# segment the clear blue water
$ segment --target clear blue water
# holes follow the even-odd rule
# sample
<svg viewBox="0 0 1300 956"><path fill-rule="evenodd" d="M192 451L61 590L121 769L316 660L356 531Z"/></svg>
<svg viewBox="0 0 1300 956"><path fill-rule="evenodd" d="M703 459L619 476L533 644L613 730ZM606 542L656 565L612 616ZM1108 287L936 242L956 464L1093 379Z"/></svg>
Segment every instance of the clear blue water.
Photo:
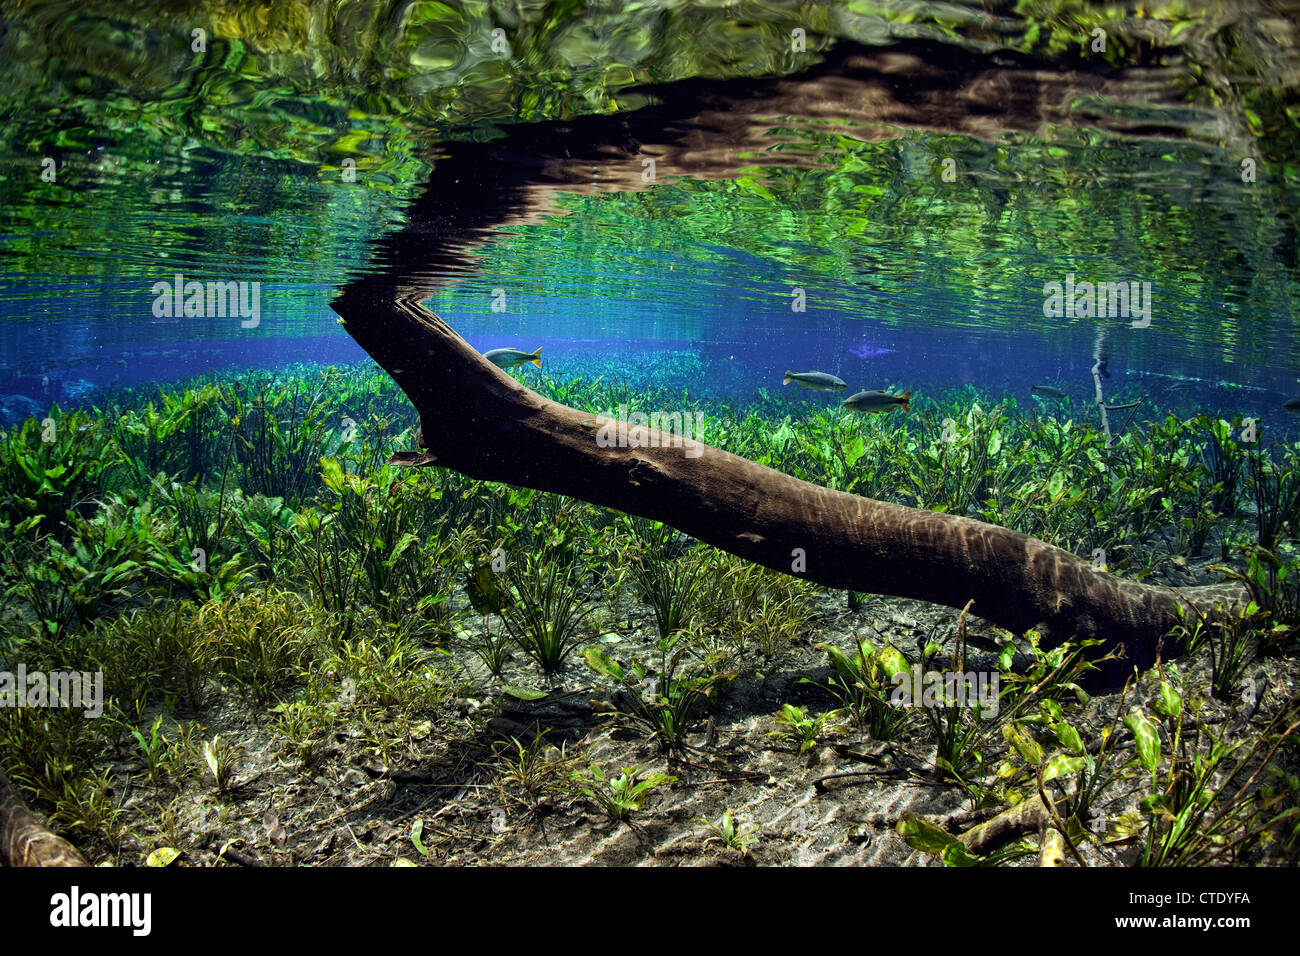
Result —
<svg viewBox="0 0 1300 956"><path fill-rule="evenodd" d="M1214 112L1164 109L1157 134L1120 135L1100 124L975 136L895 124L777 115L752 119L746 149L703 177L664 166L657 184L629 189L615 181L548 193L522 222L486 225L443 275L429 304L477 349L542 347L548 368L580 370L585 359L610 360L628 369L687 353L705 362L708 373L685 384L740 401L779 384L786 369L830 371L857 388L905 389L934 394L967 385L1026 403L1030 384L1047 382L1068 393L1082 415L1093 398L1094 352L1107 356L1106 401L1146 401L1142 415L1255 415L1287 432L1300 420L1280 407L1300 392L1294 195L1271 169L1255 184L1242 184L1231 153L1203 135ZM476 129L382 128L336 115L318 117L324 142L359 141L362 160L403 151L403 162L345 183L338 166L314 164L264 142L260 150L169 130L155 119L74 128L60 146L5 137L0 196L0 415L10 422L40 406L90 402L106 388L175 381L196 375L301 362L340 364L366 361L328 305L345 282L376 267L377 241L408 223L408 203L424 189L461 189L439 177L440 157L455 155ZM229 318L159 318L152 313L152 285L179 272L191 279L260 282L262 322L252 330ZM1152 282L1153 321L1140 330L1125 318L1053 318L1043 315L1044 285L1073 273L1080 279ZM51 66L44 96L93 112ZM36 124L41 97L10 107L15 130ZM945 156L957 156L962 176L950 185L935 173ZM40 160L47 152L59 162L57 182L42 182ZM140 94L100 87L97 104ZM522 183L535 173L525 153L515 174ZM805 290L806 310L790 309L794 289ZM491 308L496 289L507 292L504 312Z"/></svg>

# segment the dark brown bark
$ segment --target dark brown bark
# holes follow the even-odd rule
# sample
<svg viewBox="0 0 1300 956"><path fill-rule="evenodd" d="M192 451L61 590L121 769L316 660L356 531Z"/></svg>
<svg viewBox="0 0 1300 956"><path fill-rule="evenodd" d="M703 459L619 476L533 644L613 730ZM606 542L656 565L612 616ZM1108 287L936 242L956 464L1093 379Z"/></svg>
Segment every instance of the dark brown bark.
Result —
<svg viewBox="0 0 1300 956"><path fill-rule="evenodd" d="M4 774L0 771L0 862L10 867L83 867L89 865L78 851L67 841L51 832L40 818L30 811L16 789Z"/></svg>
<svg viewBox="0 0 1300 956"><path fill-rule="evenodd" d="M437 316L409 298L386 304L361 302L344 295L334 306L363 347L391 373L419 410L424 453L398 456L399 463L443 466L477 479L506 482L558 493L664 522L700 540L772 569L789 573L802 556L801 576L825 586L913 598L960 608L974 600L973 613L1016 634L1037 627L1048 647L1073 638L1095 638L1126 647L1131 664L1150 666L1162 637L1176 624L1180 600L1208 611L1215 601L1237 602L1245 598L1242 587L1223 585L1174 591L1118 579L1072 554L1021 533L963 517L918 510L821 488L704 444L695 458L656 431L644 430L650 447L598 447L594 413L565 407L536 394L482 358Z"/></svg>

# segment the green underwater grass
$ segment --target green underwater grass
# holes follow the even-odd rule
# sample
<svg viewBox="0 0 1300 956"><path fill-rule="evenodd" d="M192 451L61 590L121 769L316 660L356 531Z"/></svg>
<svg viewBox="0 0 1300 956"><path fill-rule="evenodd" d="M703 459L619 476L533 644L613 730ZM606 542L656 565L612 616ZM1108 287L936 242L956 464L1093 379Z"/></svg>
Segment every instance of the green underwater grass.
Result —
<svg viewBox="0 0 1300 956"><path fill-rule="evenodd" d="M475 653L495 681L515 643L540 681L575 665L570 652L584 648L588 679L613 678L615 695L605 709L677 759L734 678L771 672L809 622L811 585L688 541L666 527L558 496L468 479L450 471L385 466L389 453L414 447L414 414L393 381L371 366L345 370L297 368L116 393L97 409L62 411L9 428L0 444L0 669L104 671L106 707L102 721L61 709L0 708L0 763L56 825L101 853L113 854L126 827L173 820L180 790L203 785L231 798L241 784L239 748L195 720L223 702L240 701L307 768L339 727L350 727L382 767L402 761L414 726L455 734L450 701L477 679L465 665ZM694 398L668 377L635 390L617 381L617 369L592 362L581 376L522 372L539 392L585 410L673 408L704 413L704 441L822 486L1005 525L1068 549L1131 578L1184 574L1191 561L1215 559L1252 589L1263 625L1186 626L1212 667L1212 695L1228 702L1257 660L1293 645L1299 613L1300 445L1241 442L1242 422L1170 417L1107 439L1092 425L972 395L914 399L913 413L869 417L759 392L752 404ZM1202 705L1194 689L1175 687L1096 741L1081 740L1071 720L1078 703L1042 683L1072 662L1068 649L1030 654L1029 678L1005 669L1003 717L988 727L953 707L913 720L887 703L886 662L911 666L898 649L863 644L829 653L836 713L783 706L782 731L811 746L833 726L888 743L910 726L939 746L936 773L980 806L1021 801L1038 789L1072 785L1055 800L1067 838L1076 849L1115 804L1115 781L1148 788L1136 816L1108 822L1110 838L1142 842L1141 863L1214 862L1273 840L1295 852L1295 727L1284 720L1249 746L1226 742L1193 716ZM628 621L627 601L646 608L655 626L658 660L619 662L596 638ZM110 765L124 766L156 796L138 820L116 803ZM615 816L640 807L593 771L578 786ZM904 836L948 862L972 861L927 830ZM1213 783L1227 773L1243 809L1224 808Z"/></svg>

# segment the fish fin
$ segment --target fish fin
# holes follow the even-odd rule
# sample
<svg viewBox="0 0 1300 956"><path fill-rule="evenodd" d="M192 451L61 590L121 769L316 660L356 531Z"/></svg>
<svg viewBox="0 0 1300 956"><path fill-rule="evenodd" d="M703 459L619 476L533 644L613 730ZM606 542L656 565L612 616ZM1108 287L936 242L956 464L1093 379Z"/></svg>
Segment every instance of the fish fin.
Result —
<svg viewBox="0 0 1300 956"><path fill-rule="evenodd" d="M904 412L910 412L909 404L912 391L908 389L901 397L901 406Z"/></svg>
<svg viewBox="0 0 1300 956"><path fill-rule="evenodd" d="M534 357L530 361L538 367L541 368L541 362L540 358L542 350L540 346L535 352L530 354Z"/></svg>
<svg viewBox="0 0 1300 956"><path fill-rule="evenodd" d="M783 385L789 385L793 380L793 373L788 370L785 374L783 381Z"/></svg>

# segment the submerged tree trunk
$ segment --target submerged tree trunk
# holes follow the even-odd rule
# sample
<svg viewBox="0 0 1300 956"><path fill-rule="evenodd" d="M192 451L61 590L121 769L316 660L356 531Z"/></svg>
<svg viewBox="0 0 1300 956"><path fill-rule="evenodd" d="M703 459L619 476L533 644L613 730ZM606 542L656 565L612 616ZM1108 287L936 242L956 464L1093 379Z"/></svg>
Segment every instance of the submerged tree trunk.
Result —
<svg viewBox="0 0 1300 956"><path fill-rule="evenodd" d="M1013 531L966 518L912 509L821 488L705 445L694 458L682 447L659 447L662 436L650 432L645 447L600 447L594 415L545 400L487 362L438 317L421 305L441 287L484 268L472 251L504 226L554 218L560 196L652 188L642 179L646 158L656 158L660 177L729 178L769 142L770 116L848 117L864 137L879 136L879 124L919 126L980 137L1070 121L1071 90L1103 85L1117 101L1145 101L1173 93L1153 90L1146 76L1057 75L1014 69L974 55L930 57L923 46L900 50L844 49L803 76L729 83L676 84L653 89L655 104L624 114L512 126L504 138L451 144L439 150L429 187L411 206L408 227L381 240L373 273L352 279L333 305L351 336L398 382L420 414L423 453L396 456L405 464L439 464L475 478L538 488L658 520L745 559L831 587L914 598L961 608L973 599L974 613L1017 634L1038 627L1049 644L1091 636L1127 648L1130 660L1107 675L1152 662L1183 601L1202 609L1245 600L1245 589L1231 584L1175 591L1119 580L1063 550ZM801 162L795 153L781 153L783 163Z"/></svg>
<svg viewBox="0 0 1300 956"><path fill-rule="evenodd" d="M333 303L351 334L395 378L420 412L422 452L395 455L396 464L445 466L474 478L510 483L562 494L665 523L734 555L830 587L914 598L960 608L973 599L973 613L1016 634L1037 627L1049 647L1074 638L1100 638L1108 647L1125 646L1129 661L1109 674L1151 665L1182 601L1208 611L1216 601L1232 603L1245 599L1242 587L1221 585L1173 591L1118 579L1065 551L1018 532L963 517L918 510L822 488L711 447L685 447L678 437L647 429L629 428L627 447L600 447L595 415L546 400L499 370L467 345L449 326L412 297L377 302L354 290Z"/></svg>
<svg viewBox="0 0 1300 956"><path fill-rule="evenodd" d="M0 862L10 867L83 867L89 864L72 845L49 830L40 818L31 812L4 773L0 770Z"/></svg>

